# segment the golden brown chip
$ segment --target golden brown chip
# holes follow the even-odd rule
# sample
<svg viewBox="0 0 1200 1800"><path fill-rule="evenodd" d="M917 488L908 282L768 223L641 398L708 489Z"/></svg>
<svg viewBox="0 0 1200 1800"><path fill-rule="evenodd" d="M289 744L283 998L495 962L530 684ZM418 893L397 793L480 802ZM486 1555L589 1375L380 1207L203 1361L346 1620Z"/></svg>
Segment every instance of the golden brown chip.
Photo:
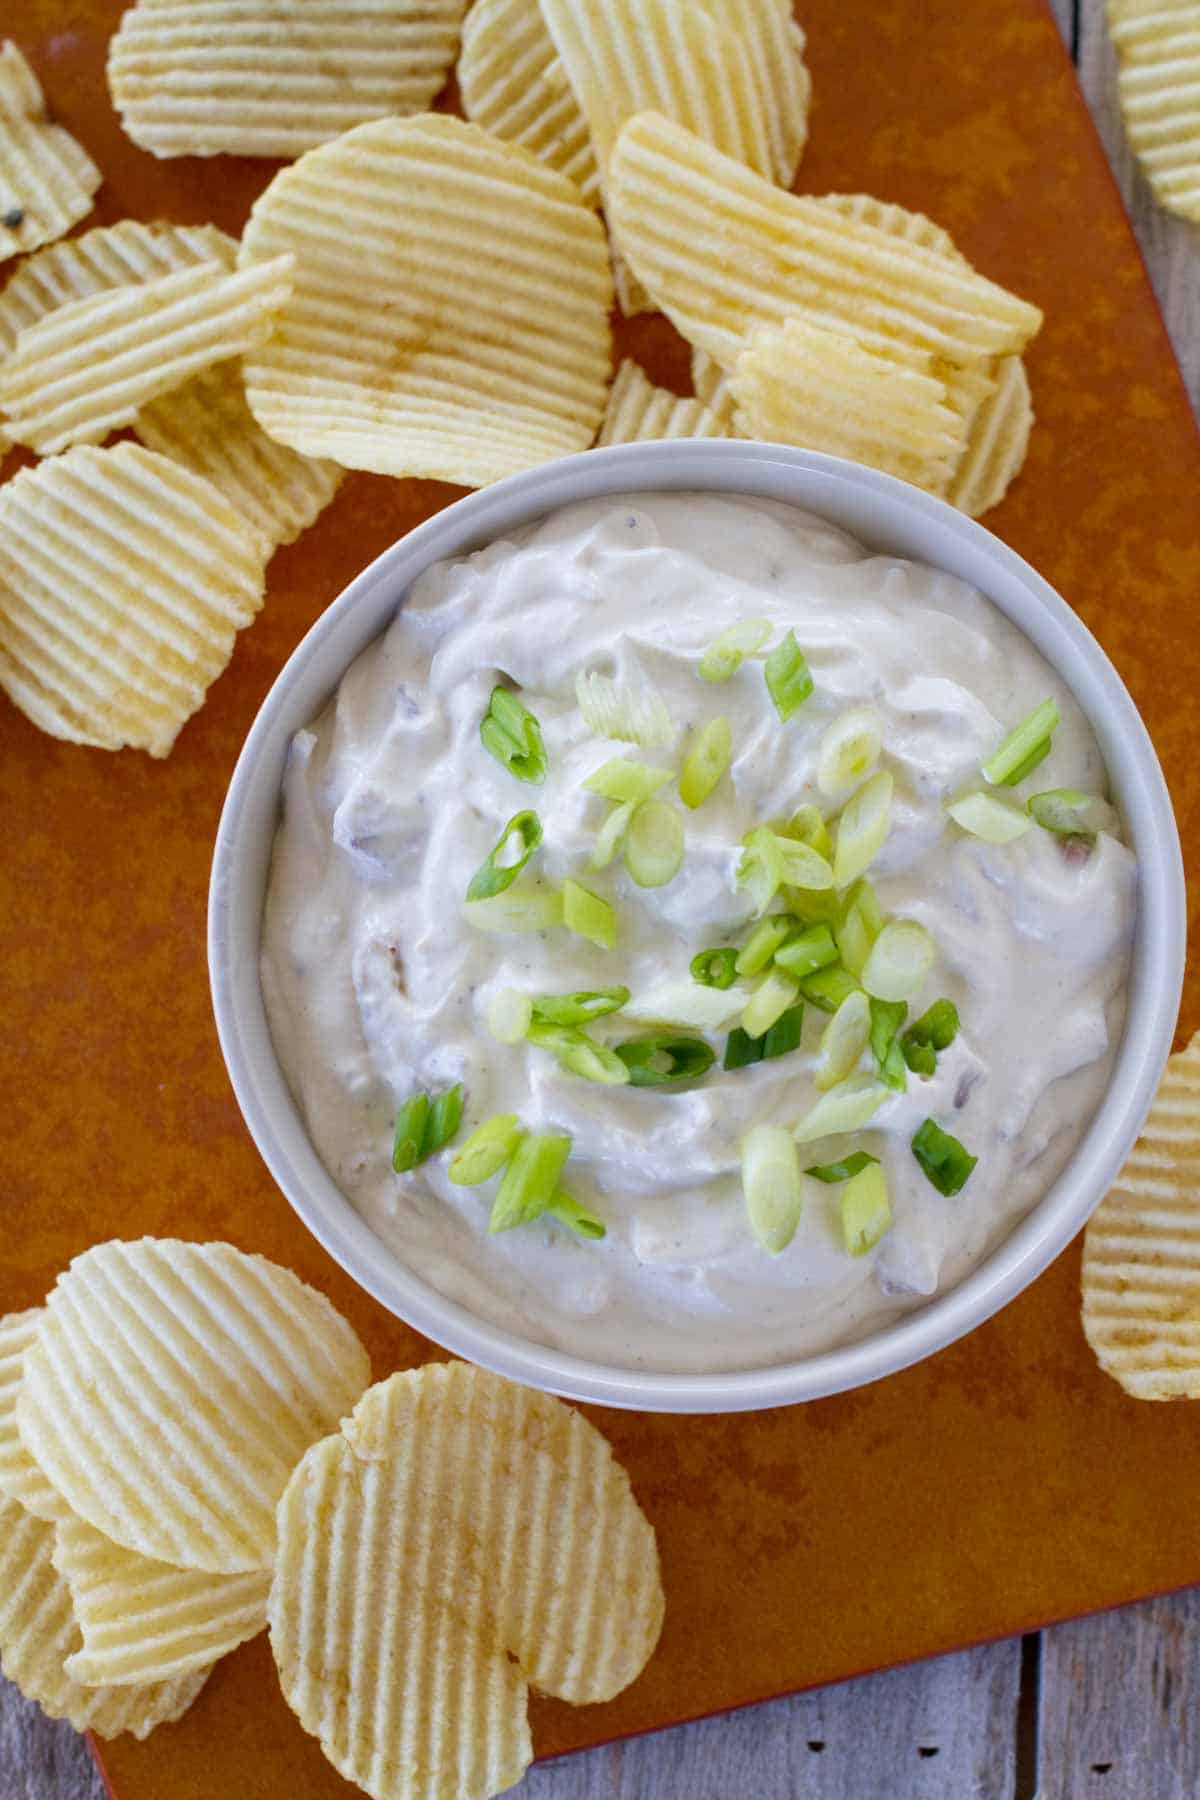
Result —
<svg viewBox="0 0 1200 1800"><path fill-rule="evenodd" d="M651 382L636 362L628 358L621 363L613 385L597 442L598 447L638 441L674 438L709 438L729 436L731 432L719 417L699 399L682 397Z"/></svg>
<svg viewBox="0 0 1200 1800"><path fill-rule="evenodd" d="M1092 1216L1085 1234L1082 1276L1082 1327L1101 1367L1135 1398L1153 1400L1200 1398L1200 1032L1184 1051L1171 1057L1142 1132L1119 1178Z"/></svg>
<svg viewBox="0 0 1200 1800"><path fill-rule="evenodd" d="M963 265L802 197L786 194L671 121L648 112L631 119L620 133L607 175L609 208L617 244L650 294L688 339L730 369L753 326L796 318L813 327L852 335L865 349L922 368L929 355L962 364L1020 348L1040 328L1041 312Z"/></svg>
<svg viewBox="0 0 1200 1800"><path fill-rule="evenodd" d="M1200 13L1194 0L1108 0L1108 18L1119 60L1118 93L1130 143L1163 206L1190 219L1200 221Z"/></svg>
<svg viewBox="0 0 1200 1800"><path fill-rule="evenodd" d="M207 1668L173 1681L144 1686L84 1686L65 1674L65 1662L80 1648L81 1640L66 1582L52 1566L55 1527L30 1515L14 1500L0 1496L0 1671L52 1718L68 1720L78 1731L91 1730L106 1738L128 1731L141 1740L159 1724L177 1719L186 1711L204 1684Z"/></svg>
<svg viewBox="0 0 1200 1800"><path fill-rule="evenodd" d="M27 1512L42 1520L52 1521L67 1515L68 1509L21 1442L16 1423L16 1403L22 1377L25 1352L36 1334L43 1312L41 1307L0 1318L0 1498L16 1499Z"/></svg>
<svg viewBox="0 0 1200 1800"><path fill-rule="evenodd" d="M425 110L442 86L457 52L465 0L253 0L138 0L125 14L108 50L108 79L113 102L132 141L160 156L231 154L292 158L370 119Z"/></svg>
<svg viewBox="0 0 1200 1800"><path fill-rule="evenodd" d="M366 1353L349 1325L326 1299L284 1268L226 1244L147 1239L99 1244L75 1259L47 1299L45 1317L27 1354L17 1416L22 1440L76 1514L129 1550L183 1567L228 1574L269 1567L274 1551L274 1508L297 1460L357 1400L370 1376Z"/></svg>
<svg viewBox="0 0 1200 1800"><path fill-rule="evenodd" d="M202 369L237 355L263 341L291 290L293 259L284 257L228 274L219 264L204 264L69 303L22 330L0 370L0 404L9 436L46 455L76 443L96 442L133 420L140 405L182 384Z"/></svg>
<svg viewBox="0 0 1200 1800"><path fill-rule="evenodd" d="M664 1613L655 1538L606 1442L579 1412L462 1362L399 1373L369 1391L339 1433L310 1449L280 1501L278 1557L269 1606L272 1644L286 1699L338 1769L380 1800L439 1800L492 1794L518 1780L532 1753L525 1716L526 1684L579 1704L609 1698L638 1675L656 1644Z"/></svg>
<svg viewBox="0 0 1200 1800"><path fill-rule="evenodd" d="M108 749L129 745L165 757L182 725L202 704L208 687L230 659L236 632L252 620L264 599L261 539L211 483L140 446L125 443L108 450L82 446L20 473L0 490L0 684L32 722L55 737Z"/></svg>
<svg viewBox="0 0 1200 1800"><path fill-rule="evenodd" d="M602 225L571 182L520 148L446 115L365 125L282 171L256 203L242 242L244 269L293 250L297 260L296 287L268 343L245 358L250 409L268 434L304 453L384 473L422 475L478 486L592 442L603 412L609 378L611 281Z"/></svg>
<svg viewBox="0 0 1200 1800"><path fill-rule="evenodd" d="M590 204L599 203L598 173L585 120L545 23L538 0L475 0L465 20L457 76L463 107L468 118L498 138L521 145L547 164L575 181Z"/></svg>
<svg viewBox="0 0 1200 1800"><path fill-rule="evenodd" d="M93 198L102 181L101 173L81 145L63 128L49 121L40 84L16 44L6 40L0 48L0 261L57 239L91 210Z"/></svg>
<svg viewBox="0 0 1200 1800"><path fill-rule="evenodd" d="M1030 389L1022 358L1014 356L996 360L991 390L969 414L967 444L946 492L946 498L959 509L976 518L1000 501L1024 463L1034 419Z"/></svg>

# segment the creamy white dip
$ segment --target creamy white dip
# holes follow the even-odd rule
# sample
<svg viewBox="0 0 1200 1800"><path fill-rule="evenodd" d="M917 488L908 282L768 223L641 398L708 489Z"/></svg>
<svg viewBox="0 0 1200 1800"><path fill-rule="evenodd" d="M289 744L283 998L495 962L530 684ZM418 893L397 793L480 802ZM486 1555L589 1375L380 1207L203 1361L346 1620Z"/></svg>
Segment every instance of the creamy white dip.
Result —
<svg viewBox="0 0 1200 1800"><path fill-rule="evenodd" d="M410 1270L485 1320L575 1354L652 1371L716 1371L766 1365L856 1338L962 1278L1043 1194L1079 1139L1104 1091L1121 1012L1137 890L1131 853L1109 834L1082 857L1040 827L1004 847L972 839L945 818L946 803L979 784L979 764L1034 704L1051 695L1062 711L1051 754L1032 786L1106 793L1106 775L1093 734L1072 695L1026 639L976 591L936 570L873 553L805 513L779 505L687 493L580 504L419 579L389 631L354 662L329 708L292 742L265 913L260 970L275 1045L314 1142L333 1179ZM803 1217L790 1247L775 1257L754 1243L742 1205L738 1145L754 1124L794 1125L819 1097L811 1078L825 1014L807 1006L800 1050L678 1091L595 1085L564 1071L547 1051L495 1043L484 1018L498 987L555 992L626 984L636 997L710 946L743 942L755 915L735 876L742 834L813 799L817 742L833 717L867 703L883 720L883 764L896 779L891 834L869 872L885 913L922 922L938 952L911 1019L941 995L957 1003L962 1028L929 1080L912 1075L862 1132L801 1147L802 1166L865 1147L883 1160L895 1224L868 1256L850 1258L838 1230L838 1189L806 1178ZM455 1187L445 1173L452 1149L403 1176L390 1168L396 1107L417 1087L436 1092L458 1080L466 1092L463 1133L499 1111L574 1140L564 1185L608 1224L603 1242L584 1241L551 1220L489 1237L486 1224L494 1186ZM686 819L686 860L669 886L643 891L617 863L598 875L586 863L609 806L580 784L615 754L679 766L692 729L721 714L731 719L735 760L714 795ZM574 875L617 907L618 948L608 953L561 929L532 935L483 936L462 920L465 889L512 814L534 808L545 830L535 869L549 883ZM750 618L792 628L812 667L816 691L787 725L780 723L755 660L719 686L697 680L697 659L721 630ZM573 684L582 668L657 687L681 730L672 750L645 751L594 737L579 714ZM515 684L542 725L550 772L541 788L520 783L481 747L479 727L498 677ZM914 1160L910 1137L931 1116L980 1159L961 1194L943 1198ZM590 1028L610 1044L642 1031L618 1014Z"/></svg>

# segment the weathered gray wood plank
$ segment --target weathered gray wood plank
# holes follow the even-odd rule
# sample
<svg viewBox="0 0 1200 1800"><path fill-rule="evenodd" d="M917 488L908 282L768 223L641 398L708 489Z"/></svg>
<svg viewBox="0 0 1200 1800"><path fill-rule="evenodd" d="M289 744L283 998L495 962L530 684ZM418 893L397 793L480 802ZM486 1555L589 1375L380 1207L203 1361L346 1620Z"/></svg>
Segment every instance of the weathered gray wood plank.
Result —
<svg viewBox="0 0 1200 1800"><path fill-rule="evenodd" d="M24 1700L12 1685L0 1677L0 1800L104 1800L104 1790L84 1739L68 1725L46 1719L36 1707Z"/></svg>

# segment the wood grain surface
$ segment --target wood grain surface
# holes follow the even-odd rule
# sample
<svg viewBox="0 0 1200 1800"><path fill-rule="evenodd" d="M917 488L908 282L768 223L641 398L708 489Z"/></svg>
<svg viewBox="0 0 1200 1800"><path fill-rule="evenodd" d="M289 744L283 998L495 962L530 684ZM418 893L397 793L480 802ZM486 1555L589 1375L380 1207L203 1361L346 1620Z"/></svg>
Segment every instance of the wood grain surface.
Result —
<svg viewBox="0 0 1200 1800"><path fill-rule="evenodd" d="M1015 1639L537 1766L517 1793L524 1800L787 1800L800 1795L818 1800L1022 1800L1191 1800L1200 1789L1200 1720L1194 1700L1200 1683L1200 1589L1057 1627L1025 1642ZM1080 78L1138 235L1195 407L1200 412L1200 231L1158 210L1124 143L1102 0L1054 0L1054 11L1077 56ZM4 1684L0 1693L0 1800L103 1800L104 1792L83 1742L68 1728L51 1724Z"/></svg>

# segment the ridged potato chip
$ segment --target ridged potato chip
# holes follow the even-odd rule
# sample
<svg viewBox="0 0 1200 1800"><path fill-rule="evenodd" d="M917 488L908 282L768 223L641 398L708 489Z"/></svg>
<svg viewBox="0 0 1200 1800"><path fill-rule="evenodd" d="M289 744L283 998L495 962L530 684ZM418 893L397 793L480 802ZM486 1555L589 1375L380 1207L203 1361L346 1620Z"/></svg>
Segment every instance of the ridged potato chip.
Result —
<svg viewBox="0 0 1200 1800"><path fill-rule="evenodd" d="M217 263L182 269L141 284L97 293L59 308L19 333L15 346L0 368L0 408L8 435L45 456L73 444L98 441L133 420L139 407L214 363L233 357L263 341L291 291L293 258L283 256L229 274Z"/></svg>
<svg viewBox="0 0 1200 1800"><path fill-rule="evenodd" d="M850 338L813 327L794 317L780 326L758 326L740 356L730 383L736 405L735 424L743 435L800 446L862 462L920 486L936 490L947 482L964 448L959 422L945 403L945 387L936 376L870 352Z"/></svg>
<svg viewBox="0 0 1200 1800"><path fill-rule="evenodd" d="M1200 1032L1184 1051L1171 1057L1142 1132L1119 1178L1091 1217L1085 1235L1082 1273L1082 1313L1084 1332L1100 1365L1133 1398L1149 1400L1200 1398Z"/></svg>
<svg viewBox="0 0 1200 1800"><path fill-rule="evenodd" d="M694 393L721 421L732 428L734 401L730 390L728 373L704 351L693 348L691 355L691 374Z"/></svg>
<svg viewBox="0 0 1200 1800"><path fill-rule="evenodd" d="M423 111L440 91L456 55L465 0L257 0L137 0L124 15L109 48L108 79L112 100L132 141L159 156L231 154L292 158L372 118Z"/></svg>
<svg viewBox="0 0 1200 1800"><path fill-rule="evenodd" d="M866 349L921 369L930 355L961 364L1020 349L1041 326L1040 311L959 263L804 198L783 192L673 122L649 112L629 120L620 133L608 170L608 205L617 244L652 297L687 339L730 369L754 325L780 324L792 316L815 328L851 335Z"/></svg>
<svg viewBox="0 0 1200 1800"><path fill-rule="evenodd" d="M44 1311L39 1307L0 1318L0 1498L14 1499L28 1512L38 1519L51 1522L68 1515L69 1510L21 1442L16 1422L16 1402L23 1374L25 1352L35 1336Z"/></svg>
<svg viewBox="0 0 1200 1800"><path fill-rule="evenodd" d="M863 193L847 194L833 193L818 197L816 203L846 219L867 225L965 266L970 266L947 231L925 215Z"/></svg>
<svg viewBox="0 0 1200 1800"><path fill-rule="evenodd" d="M208 1675L207 1668L173 1681L144 1686L84 1686L66 1675L65 1664L79 1648L81 1640L67 1584L54 1568L52 1558L55 1528L25 1512L16 1501L0 1496L0 1671L51 1718L68 1720L76 1729L110 1737L127 1732L142 1740L158 1725L179 1718L194 1701Z"/></svg>
<svg viewBox="0 0 1200 1800"><path fill-rule="evenodd" d="M83 1642L64 1662L68 1677L88 1686L129 1686L176 1679L197 1670L206 1670L218 1659L265 1628L270 1574L265 1570L223 1575L183 1569L128 1551L69 1512L56 1524L53 1565L67 1583Z"/></svg>
<svg viewBox="0 0 1200 1800"><path fill-rule="evenodd" d="M638 441L674 438L709 438L729 436L731 432L718 416L698 398L680 396L651 382L637 363L625 358L616 375L597 442L597 447Z"/></svg>
<svg viewBox="0 0 1200 1800"><path fill-rule="evenodd" d="M1110 31L1119 58L1118 95L1130 143L1161 204L1180 215L1200 222L1200 15L1194 0L1107 0Z"/></svg>
<svg viewBox="0 0 1200 1800"><path fill-rule="evenodd" d="M368 1358L352 1329L328 1300L279 1266L226 1244L147 1239L99 1244L75 1259L47 1298L45 1317L27 1354L17 1413L22 1440L75 1513L126 1549L183 1567L230 1574L269 1567L274 1553L276 1503L299 1457L355 1403L370 1377Z"/></svg>
<svg viewBox="0 0 1200 1800"><path fill-rule="evenodd" d="M236 632L252 620L263 601L263 556L260 537L212 484L138 445L124 443L107 450L83 445L20 473L0 489L0 686L37 727L68 741L109 749L130 745L160 757L168 754L182 725L202 704L208 687L230 660Z"/></svg>
<svg viewBox="0 0 1200 1800"><path fill-rule="evenodd" d="M464 111L469 119L500 139L522 145L540 160L575 181L589 204L599 204L598 173L587 126L542 15L539 0L474 0L464 23L457 78Z"/></svg>
<svg viewBox="0 0 1200 1800"><path fill-rule="evenodd" d="M366 124L279 173L256 203L242 240L241 265L247 270L290 250L297 256L296 288L269 341L244 359L250 409L268 434L304 453L383 473L426 476L477 486L591 444L602 417L611 365L609 314L612 289L603 227L574 184L521 148L447 115Z"/></svg>
<svg viewBox="0 0 1200 1800"><path fill-rule="evenodd" d="M1001 500L1024 463L1034 419L1031 395L1023 358L1012 356L995 360L991 392L970 412L967 444L946 491L946 499L973 518L978 517Z"/></svg>
<svg viewBox="0 0 1200 1800"><path fill-rule="evenodd" d="M101 173L81 145L64 129L48 120L42 88L16 44L6 40L0 48L0 261L55 240L89 212L102 180Z"/></svg>
<svg viewBox="0 0 1200 1800"><path fill-rule="evenodd" d="M269 1605L271 1639L286 1699L338 1769L379 1800L442 1800L495 1793L519 1779L531 1753L525 1710L527 1684L578 1704L611 1698L640 1673L660 1634L663 1603L655 1538L605 1440L573 1408L455 1361L398 1374L368 1391L338 1434L313 1447L300 1463L280 1502L278 1556Z"/></svg>

